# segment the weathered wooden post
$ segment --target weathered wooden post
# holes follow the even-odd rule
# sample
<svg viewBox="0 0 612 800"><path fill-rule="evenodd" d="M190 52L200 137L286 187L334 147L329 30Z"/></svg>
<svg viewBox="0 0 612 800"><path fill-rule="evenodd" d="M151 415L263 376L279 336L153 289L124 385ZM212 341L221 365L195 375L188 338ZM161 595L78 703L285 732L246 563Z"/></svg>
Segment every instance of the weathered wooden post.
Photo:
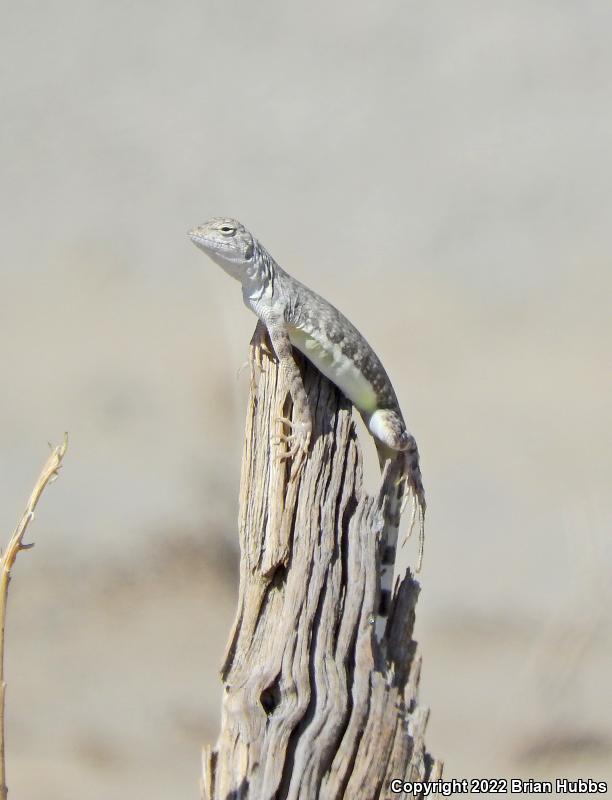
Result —
<svg viewBox="0 0 612 800"><path fill-rule="evenodd" d="M211 800L270 800L277 798L373 800L377 798L413 796L390 793L390 780L436 780L442 768L425 750L424 734L429 711L418 706L420 661L412 635L419 587L409 573L403 577L394 595L385 634L378 644L374 629L379 596L379 540L387 496L396 478L387 472L377 498L363 493L361 455L349 403L331 383L303 359L300 363L315 420L310 455L297 485L287 484L289 466L275 459L278 448L270 443L279 432L278 416L286 415L288 399L275 362L264 351L250 350L254 372L247 414L240 495L239 528L241 555L238 609L222 669L223 699L221 732L214 748L204 748L202 794Z"/></svg>

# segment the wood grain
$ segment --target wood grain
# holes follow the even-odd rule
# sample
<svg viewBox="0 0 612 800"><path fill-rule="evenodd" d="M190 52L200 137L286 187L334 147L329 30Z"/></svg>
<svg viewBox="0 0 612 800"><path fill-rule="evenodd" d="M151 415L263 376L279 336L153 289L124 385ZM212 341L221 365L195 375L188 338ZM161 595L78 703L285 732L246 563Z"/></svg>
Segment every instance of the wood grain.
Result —
<svg viewBox="0 0 612 800"><path fill-rule="evenodd" d="M379 644L374 631L379 599L379 542L387 500L396 478L388 468L377 497L368 496L362 488L362 458L349 403L328 380L301 358L300 364L313 416L313 436L310 455L297 483L288 485L290 463L277 460L286 445L273 441L282 430L277 418L291 410L275 361L254 343L251 348L252 381L247 413L240 493L239 530L241 553L238 609L222 669L223 690L221 731L215 747L203 750L203 797L214 800L290 798L336 800L413 796L390 794L390 779L431 780L441 776L441 765L425 752L424 736L428 712L418 705L420 662L412 636L419 585L408 573L398 582L384 635Z"/></svg>

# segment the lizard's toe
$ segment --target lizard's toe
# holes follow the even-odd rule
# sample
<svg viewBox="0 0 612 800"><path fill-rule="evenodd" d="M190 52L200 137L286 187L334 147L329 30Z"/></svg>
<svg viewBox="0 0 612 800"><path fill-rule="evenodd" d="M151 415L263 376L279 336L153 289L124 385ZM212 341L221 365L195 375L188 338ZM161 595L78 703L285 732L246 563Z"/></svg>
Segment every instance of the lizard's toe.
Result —
<svg viewBox="0 0 612 800"><path fill-rule="evenodd" d="M290 481L295 482L299 476L304 465L309 448L311 435L311 424L299 421L293 421L285 417L278 417L277 421L288 426L291 430L290 434L280 433L275 438L277 444L284 443L290 446L288 450L277 455L278 461L293 460L290 476Z"/></svg>

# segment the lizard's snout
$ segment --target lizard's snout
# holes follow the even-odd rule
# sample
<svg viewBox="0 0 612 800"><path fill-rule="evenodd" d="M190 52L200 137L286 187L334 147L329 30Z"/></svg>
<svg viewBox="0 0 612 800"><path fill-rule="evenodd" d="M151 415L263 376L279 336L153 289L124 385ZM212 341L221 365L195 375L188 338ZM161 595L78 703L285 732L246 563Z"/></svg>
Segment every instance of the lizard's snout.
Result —
<svg viewBox="0 0 612 800"><path fill-rule="evenodd" d="M195 245L201 246L205 244L206 240L199 228L195 228L188 232L188 236Z"/></svg>

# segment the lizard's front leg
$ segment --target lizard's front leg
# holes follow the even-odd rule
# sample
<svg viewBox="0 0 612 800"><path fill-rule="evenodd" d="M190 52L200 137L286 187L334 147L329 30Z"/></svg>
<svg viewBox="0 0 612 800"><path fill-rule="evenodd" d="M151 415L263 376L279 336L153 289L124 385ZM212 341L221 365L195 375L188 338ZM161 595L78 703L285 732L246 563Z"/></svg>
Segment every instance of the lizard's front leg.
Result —
<svg viewBox="0 0 612 800"><path fill-rule="evenodd" d="M294 358L287 324L283 318L277 317L266 321L266 325L274 351L278 359L281 376L289 390L294 405L294 421L283 418L279 420L288 425L292 430L291 434L279 436L280 440L287 442L291 448L279 458L293 458L293 463L290 478L292 482L297 480L305 461L308 452L312 430L312 420L307 396L300 372Z"/></svg>

